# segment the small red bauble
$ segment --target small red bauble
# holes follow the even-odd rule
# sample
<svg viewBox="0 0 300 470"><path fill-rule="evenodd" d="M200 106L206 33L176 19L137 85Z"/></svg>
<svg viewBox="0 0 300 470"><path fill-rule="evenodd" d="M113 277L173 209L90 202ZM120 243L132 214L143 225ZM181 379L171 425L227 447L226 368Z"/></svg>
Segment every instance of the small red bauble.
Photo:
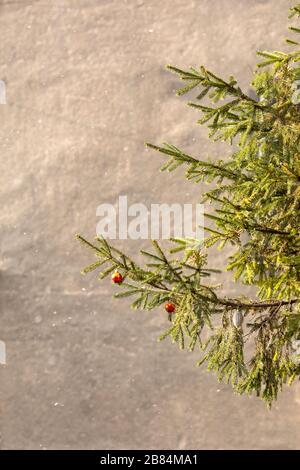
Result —
<svg viewBox="0 0 300 470"><path fill-rule="evenodd" d="M169 302L165 304L165 310L169 313L173 313L175 310L175 305L173 303Z"/></svg>
<svg viewBox="0 0 300 470"><path fill-rule="evenodd" d="M113 283L120 284L123 282L123 276L117 271L113 273L112 278L111 278Z"/></svg>

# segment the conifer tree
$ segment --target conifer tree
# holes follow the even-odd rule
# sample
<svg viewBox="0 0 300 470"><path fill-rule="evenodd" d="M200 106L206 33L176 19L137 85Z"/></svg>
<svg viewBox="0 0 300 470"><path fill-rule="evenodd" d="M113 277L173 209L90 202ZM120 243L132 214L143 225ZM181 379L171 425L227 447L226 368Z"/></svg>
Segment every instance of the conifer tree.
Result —
<svg viewBox="0 0 300 470"><path fill-rule="evenodd" d="M208 234L200 250L191 239L173 239L170 254L163 251L157 241L152 241L152 250L142 252L145 257L145 265L141 266L102 237L91 243L78 234L78 239L96 255L96 261L85 269L84 274L99 268L101 279L112 275L112 281L119 285L115 298L134 297L133 308L152 310L164 304L171 323L159 339L169 338L181 348L188 347L191 351L198 350L200 364L206 363L208 370L216 372L218 379L229 382L238 393L257 394L270 406L284 385L300 378L300 121L300 92L297 87L300 79L300 43L296 41L300 28L291 25L293 39L285 39L292 52L267 51L257 52L261 60L254 71L252 85L255 94L250 96L244 93L233 76L223 79L204 67L183 70L172 66L166 67L183 81L184 85L176 94L183 95L195 89L199 90L195 100L188 104L202 113L198 123L208 126L210 139L227 141L232 147L232 153L226 161L221 160L203 161L168 143L160 145L145 144L168 158L162 170L172 171L184 166L187 180L214 182L203 196L203 201L213 203L214 213L205 215L215 223L213 228L205 227ZM209 249L223 248L227 244L231 244L235 250L228 260L227 267L235 280L256 287L257 293L255 298L240 297L230 298L222 294L222 290L208 282L209 276L217 270L207 267L207 253ZM290 17L300 18L300 3L290 9ZM245 350L247 340L252 345Z"/></svg>

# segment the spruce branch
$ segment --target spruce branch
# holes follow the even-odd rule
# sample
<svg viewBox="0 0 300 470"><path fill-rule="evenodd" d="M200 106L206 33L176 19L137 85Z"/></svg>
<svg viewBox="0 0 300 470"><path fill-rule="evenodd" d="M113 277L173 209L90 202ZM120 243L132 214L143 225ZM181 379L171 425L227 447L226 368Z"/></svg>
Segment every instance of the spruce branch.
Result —
<svg viewBox="0 0 300 470"><path fill-rule="evenodd" d="M157 241L152 242L153 251L141 251L146 263L141 266L100 236L93 244L78 234L77 239L96 255L96 260L83 270L84 274L98 270L100 280L119 270L116 298L133 297L132 308L152 310L167 302L168 319L171 323L159 339L171 338L182 350L187 345L192 352L197 347L201 356L199 363L206 363L209 370L216 372L219 379L230 383L238 393L255 394L265 400L269 407L285 383L290 385L296 378L300 379L300 229L300 110L297 84L300 79L300 56L299 41L290 38L285 41L295 50L288 53L277 51L258 51L260 61L255 69L251 86L257 98L253 98L244 93L233 76L223 79L204 67L185 70L172 66L166 66L185 83L176 94L181 95L195 91L197 95L188 105L201 114L198 124L207 126L211 140L223 140L232 146L231 157L221 159L197 158L169 143L159 145L147 143L148 147L168 158L161 169L169 172L184 166L186 178L197 183L203 181L211 186L201 196L203 202L210 202L213 210L205 215L213 226L204 226L208 235L201 247L195 240L173 239L170 254L166 254ZM226 271L233 272L234 280L256 288L256 296L251 299L243 296L229 297L219 292L222 286L208 283L210 275L217 275L219 271L208 266L207 253L215 244L221 250L229 242L236 250L227 260ZM290 9L290 17L297 20L300 16L300 3ZM300 33L299 25L289 27L294 36ZM247 340L253 343L250 353L244 346Z"/></svg>

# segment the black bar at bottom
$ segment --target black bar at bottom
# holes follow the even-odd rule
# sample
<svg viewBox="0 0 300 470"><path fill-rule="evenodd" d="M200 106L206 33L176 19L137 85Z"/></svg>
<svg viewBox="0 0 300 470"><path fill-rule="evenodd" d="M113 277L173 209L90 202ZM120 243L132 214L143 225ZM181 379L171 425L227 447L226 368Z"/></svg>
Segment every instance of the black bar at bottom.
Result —
<svg viewBox="0 0 300 470"><path fill-rule="evenodd" d="M248 450L240 451L207 450L209 451L189 450L176 451L168 450L137 450L139 451L127 450L108 451L100 450L89 451L71 450L39 450L35 451L31 450L27 451L20 450L13 451L9 450L0 452L0 465L5 464L19 463L23 465L27 464L34 468L44 464L51 466L56 464L81 465L90 468L100 468L104 466L114 466L119 465L124 468L136 468L142 466L146 468L150 465L163 465L167 468L173 466L180 466L187 465L191 467L218 464L222 465L231 464L245 464L249 465L259 463L260 465L264 464L269 466L273 463L277 465L281 464L287 465L289 460L293 461L295 458L299 458L298 451L283 451L285 450L273 451L252 451Z"/></svg>

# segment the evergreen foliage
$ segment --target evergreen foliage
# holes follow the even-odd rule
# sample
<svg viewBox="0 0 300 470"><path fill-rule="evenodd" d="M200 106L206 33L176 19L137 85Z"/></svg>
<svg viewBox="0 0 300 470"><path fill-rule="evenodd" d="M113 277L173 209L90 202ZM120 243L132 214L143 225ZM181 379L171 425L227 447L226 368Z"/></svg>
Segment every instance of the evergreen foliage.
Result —
<svg viewBox="0 0 300 470"><path fill-rule="evenodd" d="M284 384L300 378L300 295L300 103L300 90L298 99L297 81L300 77L300 45L294 37L285 41L293 48L292 52L267 51L257 52L261 60L255 70L252 83L257 99L253 99L242 91L234 77L224 80L202 66L199 70L192 67L187 71L168 66L185 84L176 94L183 95L196 88L200 92L189 105L202 113L198 123L208 125L210 139L227 141L233 149L230 159L207 161L198 159L170 144L147 146L169 157L162 169L172 171L184 165L187 179L214 183L202 198L214 205L214 213L205 215L214 221L215 228L205 227L209 235L200 251L192 240L172 239L171 256L164 253L157 242L153 241L153 251L142 251L146 261L144 267L140 266L101 237L93 244L78 235L80 242L94 251L97 261L86 268L84 273L100 268L100 279L108 276L116 269L122 273L124 280L115 297L134 296L133 308L152 310L170 300L177 306L171 317L171 325L159 339L169 337L183 349L186 345L192 352L196 347L201 355L199 364L206 363L209 370L216 371L219 380L229 381L237 392L260 395L270 406ZM243 297L231 298L220 295L220 287L208 283L209 276L216 271L207 267L207 250L213 246L224 247L228 242L235 247L235 251L228 261L227 270L233 272L234 279L258 288L255 300ZM300 17L300 4L290 9L290 17ZM238 311L245 320L243 325L236 324L233 317ZM291 25L290 30L296 38L300 29ZM245 344L249 339L252 343L245 353Z"/></svg>

